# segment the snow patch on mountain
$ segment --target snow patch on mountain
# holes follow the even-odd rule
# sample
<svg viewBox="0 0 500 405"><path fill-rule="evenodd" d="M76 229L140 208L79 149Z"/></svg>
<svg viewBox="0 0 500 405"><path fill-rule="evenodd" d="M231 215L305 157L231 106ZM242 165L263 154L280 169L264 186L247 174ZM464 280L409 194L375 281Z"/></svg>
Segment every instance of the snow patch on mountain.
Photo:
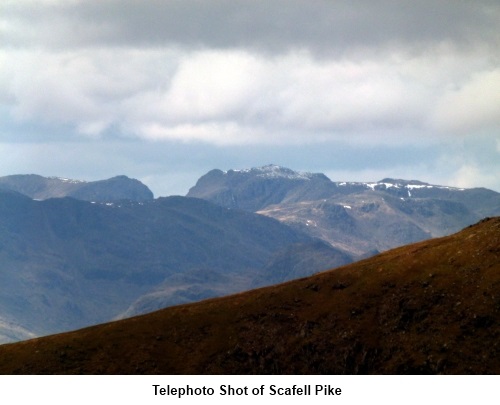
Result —
<svg viewBox="0 0 500 405"><path fill-rule="evenodd" d="M447 186L433 185L417 181L403 181L405 180L391 182L384 179L384 180L376 182L340 182L336 183L338 187L351 186L362 186L373 191L382 190L396 189L400 189L407 190L410 197L411 195L411 190L420 189L444 189L451 190L464 191L464 188L459 188Z"/></svg>
<svg viewBox="0 0 500 405"><path fill-rule="evenodd" d="M67 178L52 176L53 177L48 177L48 179L61 181L61 182L65 183L74 184L78 184L87 183L86 181L80 180L71 179Z"/></svg>
<svg viewBox="0 0 500 405"><path fill-rule="evenodd" d="M254 175L261 178L282 178L292 180L310 180L315 175L312 173L295 171L278 165L270 164L260 167L256 167L249 169L233 170L225 171L224 174L237 173L246 173Z"/></svg>

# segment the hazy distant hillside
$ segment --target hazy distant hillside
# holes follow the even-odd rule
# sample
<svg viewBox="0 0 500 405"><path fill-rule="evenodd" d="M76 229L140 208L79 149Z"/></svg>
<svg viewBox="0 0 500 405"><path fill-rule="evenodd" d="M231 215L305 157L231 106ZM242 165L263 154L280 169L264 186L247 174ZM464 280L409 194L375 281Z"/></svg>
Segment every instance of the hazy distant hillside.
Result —
<svg viewBox="0 0 500 405"><path fill-rule="evenodd" d="M82 200L98 202L108 202L122 200L144 201L153 199L153 194L149 188L139 181L125 176L118 176L105 180L88 182L56 177L44 177L32 174L33 175L15 175L0 177L0 188L15 191L34 199L38 199L42 200L51 198L70 197L76 198Z"/></svg>
<svg viewBox="0 0 500 405"><path fill-rule="evenodd" d="M307 278L235 295L167 309L143 316L63 334L0 347L0 373L43 374L298 374L500 374L500 218L493 218L468 228L457 234L395 249L369 259Z"/></svg>
<svg viewBox="0 0 500 405"><path fill-rule="evenodd" d="M223 206L251 211L275 218L297 229L324 240L333 246L355 255L364 255L432 237L450 234L487 216L500 215L500 193L485 189L464 189L433 185L416 180L384 179L378 182L333 182L322 174L303 173L273 165L243 170L230 170L226 172L214 170L201 177L187 195L205 199Z"/></svg>
<svg viewBox="0 0 500 405"><path fill-rule="evenodd" d="M67 198L36 201L16 192L0 191L0 336L23 338L29 337L30 333L43 334L52 333L110 320L124 313L137 314L171 305L247 289L254 285L257 276L262 284L274 282L277 275L262 273L276 255L292 244L299 246L314 260L308 271L317 271L346 263L346 256L331 248L318 248L315 240L272 219L246 212L226 209L202 200L182 197L161 198L144 202L94 203ZM292 259L289 269L282 270L281 281L297 266ZM321 254L315 255L315 249L321 249Z"/></svg>

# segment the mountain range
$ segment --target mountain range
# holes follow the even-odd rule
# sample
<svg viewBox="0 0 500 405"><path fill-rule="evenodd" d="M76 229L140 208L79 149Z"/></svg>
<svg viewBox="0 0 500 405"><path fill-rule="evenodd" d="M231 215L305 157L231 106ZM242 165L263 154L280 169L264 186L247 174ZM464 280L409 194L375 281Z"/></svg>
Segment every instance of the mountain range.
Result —
<svg viewBox="0 0 500 405"><path fill-rule="evenodd" d="M398 246L451 233L487 216L500 215L500 194L486 189L463 189L433 185L417 181L387 179L374 183L331 182L324 174L303 173L273 165L243 170L213 170L202 177L186 196L153 198L153 193L141 182L124 176L93 182L28 175L0 177L0 343L60 332L145 313L169 306L191 302L291 280L343 265Z"/></svg>
<svg viewBox="0 0 500 405"><path fill-rule="evenodd" d="M0 346L0 374L15 374L300 374L500 374L500 218L489 218L454 235L421 242L394 249L365 260L305 278L230 296L168 308L149 314L67 333Z"/></svg>
<svg viewBox="0 0 500 405"><path fill-rule="evenodd" d="M200 178L194 187L189 190L187 196L201 198L225 207L253 212L272 217L294 228L319 238L353 256L361 257L420 240L451 234L485 217L500 215L500 193L482 188L467 189L435 185L415 180L387 179L376 182L333 182L323 174L297 172L274 164L261 167L243 170L212 170Z"/></svg>

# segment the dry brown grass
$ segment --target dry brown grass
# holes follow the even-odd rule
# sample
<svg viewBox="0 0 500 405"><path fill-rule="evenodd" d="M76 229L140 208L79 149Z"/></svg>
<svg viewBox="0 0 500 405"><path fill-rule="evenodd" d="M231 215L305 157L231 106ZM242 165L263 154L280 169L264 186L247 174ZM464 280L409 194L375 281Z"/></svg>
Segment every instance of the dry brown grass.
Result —
<svg viewBox="0 0 500 405"><path fill-rule="evenodd" d="M500 373L500 218L492 218L468 228L457 234L396 249L367 260L300 280L218 299L170 308L150 314L68 333L0 346L0 372L6 374L131 374L355 374L446 373L450 374Z"/></svg>

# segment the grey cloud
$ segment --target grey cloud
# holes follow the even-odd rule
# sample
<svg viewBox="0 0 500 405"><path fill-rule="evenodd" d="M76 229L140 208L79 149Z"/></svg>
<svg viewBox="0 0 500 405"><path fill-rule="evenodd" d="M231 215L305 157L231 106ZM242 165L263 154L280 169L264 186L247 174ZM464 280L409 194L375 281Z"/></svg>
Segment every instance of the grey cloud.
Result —
<svg viewBox="0 0 500 405"><path fill-rule="evenodd" d="M368 47L393 44L410 44L417 47L427 43L453 42L472 46L478 41L488 41L494 46L499 44L500 36L498 29L500 14L500 5L494 0L470 1L440 0L412 1L407 0L359 1L335 0L292 1L288 0L256 1L229 0L219 1L181 0L166 1L158 0L141 1L129 0L88 0L80 2L64 2L33 6L14 5L4 6L4 18L12 22L3 35L13 43L31 42L51 46L97 45L152 46L197 46L213 48L234 48L239 47L277 51L300 47L319 52L346 51L353 47ZM15 30L16 26L25 29L24 33Z"/></svg>

